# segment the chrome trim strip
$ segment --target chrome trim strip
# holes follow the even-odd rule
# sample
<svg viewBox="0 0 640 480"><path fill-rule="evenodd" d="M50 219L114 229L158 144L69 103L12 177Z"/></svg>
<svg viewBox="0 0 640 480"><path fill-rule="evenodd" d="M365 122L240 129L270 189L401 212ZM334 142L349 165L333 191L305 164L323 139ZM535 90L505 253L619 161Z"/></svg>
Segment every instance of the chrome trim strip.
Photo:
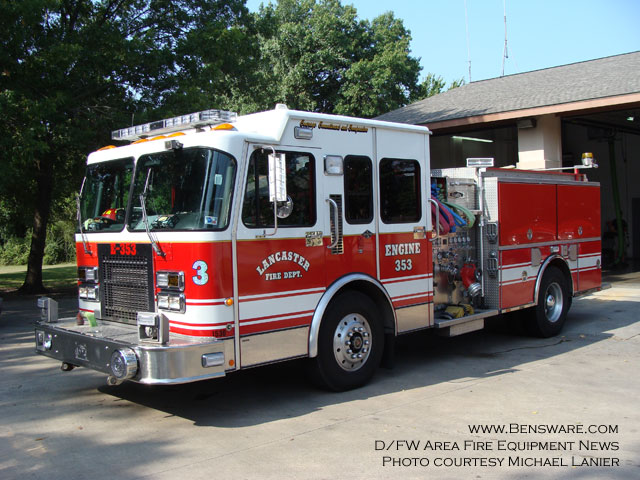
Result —
<svg viewBox="0 0 640 480"><path fill-rule="evenodd" d="M574 295L576 298L600 291L606 290L612 288L612 285L608 283L602 283L600 287L596 287L582 291L576 292Z"/></svg>
<svg viewBox="0 0 640 480"><path fill-rule="evenodd" d="M589 238L582 239L562 240L557 240L545 242L533 243L521 244L515 245L499 246L498 251L514 250L528 248L535 248L547 246L555 246L575 244L598 241L602 240L598 237L593 237Z"/></svg>
<svg viewBox="0 0 640 480"><path fill-rule="evenodd" d="M351 274L340 278L327 288L319 302L314 312L309 332L309 357L313 358L318 355L318 342L319 334L322 318L330 302L339 290L348 284L355 281L366 281L374 285L385 297L393 313L394 321L394 329L397 329L397 319L395 309L389 296L386 290L379 281L367 275L359 273L360 274Z"/></svg>
<svg viewBox="0 0 640 480"><path fill-rule="evenodd" d="M549 256L542 264L539 268L534 291L534 304L538 304L538 299L541 281L545 271L548 266L553 260L558 259L564 262L570 272L571 272L571 269L567 262L565 258L558 254L554 254ZM573 280L570 274L569 278L571 291L568 293L573 296L574 289Z"/></svg>
<svg viewBox="0 0 640 480"><path fill-rule="evenodd" d="M477 313L470 315L454 319L448 320L436 320L434 325L436 329L440 329L475 321L479 319L483 319L491 316L495 316L499 311L496 309L490 309L492 310L481 311Z"/></svg>
<svg viewBox="0 0 640 480"><path fill-rule="evenodd" d="M537 304L532 302L531 302L526 304L508 308L502 309L500 309L500 313L507 313L535 306Z"/></svg>
<svg viewBox="0 0 640 480"><path fill-rule="evenodd" d="M433 302L423 303L424 304L412 305L398 308L396 313L398 334L402 334L431 327L429 319L430 321L429 311L433 306Z"/></svg>
<svg viewBox="0 0 640 480"><path fill-rule="evenodd" d="M376 278L380 278L381 274L380 261L380 230L379 226L380 222L379 213L379 162L377 150L377 129L373 126L372 131L372 180L373 184L372 188L373 198L375 241Z"/></svg>
<svg viewBox="0 0 640 480"><path fill-rule="evenodd" d="M293 358L303 357L307 355L308 326L291 328L242 336L243 349L242 354L244 367L254 366L281 361Z"/></svg>
<svg viewBox="0 0 640 480"><path fill-rule="evenodd" d="M248 169L249 143L245 140L242 154L239 163L242 163L235 181L240 183L239 188L235 189L237 194L234 199L233 222L231 234L232 258L233 291L234 333L234 348L235 370L241 369L240 342L240 328L239 297L238 272L238 255L237 251L238 233L238 227L240 219L242 207L242 200L244 199L245 177Z"/></svg>

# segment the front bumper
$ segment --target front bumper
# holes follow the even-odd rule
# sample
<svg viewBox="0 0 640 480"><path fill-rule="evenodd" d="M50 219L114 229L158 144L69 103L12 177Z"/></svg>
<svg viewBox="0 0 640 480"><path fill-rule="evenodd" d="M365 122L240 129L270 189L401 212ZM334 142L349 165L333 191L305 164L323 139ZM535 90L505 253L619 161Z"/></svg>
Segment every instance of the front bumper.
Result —
<svg viewBox="0 0 640 480"><path fill-rule="evenodd" d="M232 339L195 338L178 335L171 335L170 341L164 345L144 342L138 340L137 326L99 320L97 326L77 325L75 318L65 318L52 323L44 322L36 324L35 331L36 353L47 356L73 366L83 366L112 376L111 359L116 350L130 349L135 352L137 363L137 372L130 380L145 384L178 384L224 376L227 370L234 370L234 344Z"/></svg>

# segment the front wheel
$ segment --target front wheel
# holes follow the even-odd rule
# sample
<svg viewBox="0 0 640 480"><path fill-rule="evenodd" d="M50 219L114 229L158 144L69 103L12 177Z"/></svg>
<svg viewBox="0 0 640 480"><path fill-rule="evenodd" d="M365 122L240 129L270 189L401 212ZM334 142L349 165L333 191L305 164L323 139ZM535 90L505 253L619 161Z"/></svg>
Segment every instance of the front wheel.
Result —
<svg viewBox="0 0 640 480"><path fill-rule="evenodd" d="M318 355L313 361L314 376L320 385L335 391L344 391L362 386L370 380L380 363L384 346L384 333L376 306L369 297L359 292L345 292L333 300L325 313L320 329L318 343Z"/></svg>
<svg viewBox="0 0 640 480"><path fill-rule="evenodd" d="M550 266L544 272L539 292L538 302L531 313L527 326L529 331L534 335L545 338L557 335L562 329L566 320L567 314L570 304L570 294L567 280L564 274L556 267Z"/></svg>

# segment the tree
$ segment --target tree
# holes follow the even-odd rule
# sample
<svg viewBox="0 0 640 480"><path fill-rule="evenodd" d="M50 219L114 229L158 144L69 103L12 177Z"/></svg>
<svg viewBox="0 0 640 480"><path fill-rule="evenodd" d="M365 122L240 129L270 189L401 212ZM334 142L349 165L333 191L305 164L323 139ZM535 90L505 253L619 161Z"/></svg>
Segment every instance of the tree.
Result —
<svg viewBox="0 0 640 480"><path fill-rule="evenodd" d="M373 117L408 104L415 91L420 70L419 60L411 56L409 46L411 38L410 32L405 28L401 20L394 17L392 13L388 12L376 18L369 24L365 21L364 44L360 51L361 57L354 63L345 76L345 84L341 92L341 100L338 106L338 112L358 116Z"/></svg>
<svg viewBox="0 0 640 480"><path fill-rule="evenodd" d="M371 21L358 20L355 8L350 5L343 6L339 0L281 0L276 4L263 7L257 15L261 57L261 87L263 107L272 107L274 103L281 102L298 109L372 117L407 104L416 87L420 68L418 60L410 56L409 43L411 38L401 21L388 12Z"/></svg>
<svg viewBox="0 0 640 480"><path fill-rule="evenodd" d="M418 101L427 98L445 91L446 83L443 78L432 73L428 73L422 82L418 86L413 95L411 101ZM464 85L466 81L462 78L452 82L450 85L448 90Z"/></svg>
<svg viewBox="0 0 640 480"><path fill-rule="evenodd" d="M0 126L0 143L3 153L4 174L0 179L3 203L14 209L11 220L17 224L24 220L23 212L32 212L33 224L27 275L21 291L40 292L44 290L42 283L42 264L47 226L53 205L78 187L82 173L85 154L108 141L104 134L117 125L128 124L132 112L144 112L162 105L178 90L177 83L188 66L186 53L177 61L177 48L196 41L194 37L203 25L232 25L245 10L242 0L23 0L19 2L0 0L0 27L3 31L0 53L0 110L3 120Z"/></svg>
<svg viewBox="0 0 640 480"><path fill-rule="evenodd" d="M177 40L175 47L175 69L177 73L173 78L172 87L163 94L162 103L154 113L159 118L173 114L178 114L210 108L220 108L246 113L255 112L257 105L255 99L255 78L259 53L254 18L245 7L244 0L208 1L199 1L198 7L190 10L191 21L188 28Z"/></svg>

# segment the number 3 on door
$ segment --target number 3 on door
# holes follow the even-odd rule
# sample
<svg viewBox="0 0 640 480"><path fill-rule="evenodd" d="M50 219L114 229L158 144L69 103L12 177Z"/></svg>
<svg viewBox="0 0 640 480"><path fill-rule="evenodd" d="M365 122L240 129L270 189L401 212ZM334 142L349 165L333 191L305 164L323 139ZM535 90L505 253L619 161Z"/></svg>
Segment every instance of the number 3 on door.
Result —
<svg viewBox="0 0 640 480"><path fill-rule="evenodd" d="M203 285L207 283L209 278L207 273L208 266L206 262L202 261L195 261L192 267L197 273L192 278L193 282L197 285Z"/></svg>

